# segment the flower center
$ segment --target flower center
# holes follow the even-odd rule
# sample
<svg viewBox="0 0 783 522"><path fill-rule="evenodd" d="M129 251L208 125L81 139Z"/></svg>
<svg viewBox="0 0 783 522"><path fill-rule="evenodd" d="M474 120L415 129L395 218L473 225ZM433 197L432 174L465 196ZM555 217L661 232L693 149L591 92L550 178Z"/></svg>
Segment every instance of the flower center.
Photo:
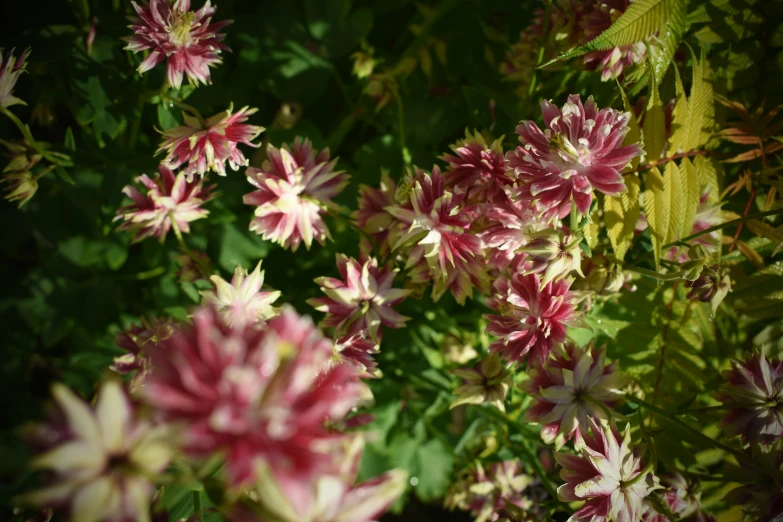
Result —
<svg viewBox="0 0 783 522"><path fill-rule="evenodd" d="M189 45L191 42L191 31L194 19L194 13L190 12L180 13L176 15L170 31L172 41L176 46L183 47Z"/></svg>

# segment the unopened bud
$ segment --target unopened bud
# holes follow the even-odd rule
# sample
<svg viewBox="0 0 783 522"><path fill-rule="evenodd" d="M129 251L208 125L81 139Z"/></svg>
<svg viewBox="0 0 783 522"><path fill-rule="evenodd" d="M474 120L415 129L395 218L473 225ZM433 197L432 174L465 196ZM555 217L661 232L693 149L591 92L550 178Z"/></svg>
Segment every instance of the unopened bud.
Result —
<svg viewBox="0 0 783 522"><path fill-rule="evenodd" d="M713 313L731 289L731 283L729 275L721 265L715 265L711 267L704 268L697 279L686 284L691 289L687 296L688 299L711 303Z"/></svg>
<svg viewBox="0 0 783 522"><path fill-rule="evenodd" d="M575 269L582 276L581 267L581 251L578 246L581 236L569 234L561 230L546 229L531 235L532 239L520 250L528 254L527 260L531 263L525 273L544 273L540 283L542 287L551 281L561 279Z"/></svg>

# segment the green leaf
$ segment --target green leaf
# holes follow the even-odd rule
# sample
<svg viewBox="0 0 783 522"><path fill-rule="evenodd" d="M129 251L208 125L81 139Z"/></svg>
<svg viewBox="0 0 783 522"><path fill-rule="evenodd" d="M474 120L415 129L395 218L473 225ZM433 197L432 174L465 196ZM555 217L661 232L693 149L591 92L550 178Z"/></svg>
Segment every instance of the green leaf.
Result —
<svg viewBox="0 0 783 522"><path fill-rule="evenodd" d="M167 130L178 126L179 122L171 111L171 107L166 103L162 103L157 105L157 110L158 124L161 130Z"/></svg>
<svg viewBox="0 0 783 522"><path fill-rule="evenodd" d="M680 165L680 172L682 183L681 190L684 196L684 213L682 219L682 226L680 230L679 237L685 237L691 233L695 220L696 212L700 203L701 193L701 180L698 171L689 158L684 158Z"/></svg>
<svg viewBox="0 0 783 522"><path fill-rule="evenodd" d="M418 497L425 502L441 497L444 493L448 484L454 462L454 457L449 449L440 440L431 439L417 449L417 459L419 464L418 477L418 483L414 489Z"/></svg>
<svg viewBox="0 0 783 522"><path fill-rule="evenodd" d="M687 139L688 131L688 103L681 77L679 71L675 66L675 90L676 96L672 116L672 120L668 151L668 155L672 156L684 147Z"/></svg>
<svg viewBox="0 0 783 522"><path fill-rule="evenodd" d="M665 117L662 103L660 97L657 77L652 73L650 84L650 95L646 110L643 128L645 153L648 161L654 161L659 159L663 150L666 138L665 127Z"/></svg>
<svg viewBox="0 0 783 522"><path fill-rule="evenodd" d="M708 202L718 202L720 198L721 185L720 180L722 179L723 167L716 159L703 156L696 156L694 159L694 166L698 174L700 181L700 185L704 187L709 191Z"/></svg>
<svg viewBox="0 0 783 522"><path fill-rule="evenodd" d="M75 138L73 132L72 127L68 126L65 133L64 142L64 147L70 151L75 152L76 148Z"/></svg>
<svg viewBox="0 0 783 522"><path fill-rule="evenodd" d="M59 165L54 169L59 178L71 185L77 184L67 171L66 169Z"/></svg>
<svg viewBox="0 0 783 522"><path fill-rule="evenodd" d="M658 32L658 41L653 45L651 45L651 61L653 65L655 76L660 79L664 78L666 71L682 41L683 37L689 28L686 15L686 8L684 0L672 1L670 7L671 11L665 19Z"/></svg>
<svg viewBox="0 0 783 522"><path fill-rule="evenodd" d="M641 143L641 130L637 118L634 114L633 107L630 103L626 94L618 79L616 81L621 94L625 111L629 113L630 117L628 125L629 130L624 139L622 145L624 146ZM640 156L636 156L627 168L628 171L632 171L637 168L641 158Z"/></svg>
<svg viewBox="0 0 783 522"><path fill-rule="evenodd" d="M685 198L683 194L683 183L680 170L674 161L671 161L666 164L664 172L664 201L669 203L667 231L664 242L667 243L674 241L679 238L685 215Z"/></svg>
<svg viewBox="0 0 783 522"><path fill-rule="evenodd" d="M639 199L640 189L640 179L634 175L625 177L627 191L619 196L605 196L604 201L604 219L608 235L617 259L622 261L633 240L635 227L640 213Z"/></svg>
<svg viewBox="0 0 783 522"><path fill-rule="evenodd" d="M668 231L669 219L669 211L670 203L665 198L664 180L656 166L647 173L645 180L644 207L654 251L656 267L659 263L662 245L665 243L665 238Z"/></svg>
<svg viewBox="0 0 783 522"><path fill-rule="evenodd" d="M688 104L687 139L683 148L685 152L697 149L703 146L709 141L715 124L713 87L711 82L709 65L702 48L701 57L698 61L695 55L692 51L693 63L693 81Z"/></svg>

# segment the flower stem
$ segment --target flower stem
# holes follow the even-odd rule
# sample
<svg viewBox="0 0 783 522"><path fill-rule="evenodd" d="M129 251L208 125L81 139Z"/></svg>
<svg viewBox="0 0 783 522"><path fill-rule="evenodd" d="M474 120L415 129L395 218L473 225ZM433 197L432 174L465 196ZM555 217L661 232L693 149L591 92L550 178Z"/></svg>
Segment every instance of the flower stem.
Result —
<svg viewBox="0 0 783 522"><path fill-rule="evenodd" d="M41 147L34 138L28 126L23 123L18 117L5 107L0 106L0 112L9 118L17 127L23 136L26 142L36 150L43 157L57 165L71 166L72 165L70 157L64 154L50 152Z"/></svg>
<svg viewBox="0 0 783 522"><path fill-rule="evenodd" d="M625 482L621 482L621 488L627 488L632 486L644 478L653 471L654 466L654 462L651 460L640 473L630 480Z"/></svg>
<svg viewBox="0 0 783 522"><path fill-rule="evenodd" d="M194 513L196 520L201 521L202 519L202 510L203 510L202 506L201 491L199 490L192 490L193 501L193 505Z"/></svg>
<svg viewBox="0 0 783 522"><path fill-rule="evenodd" d="M676 273L662 274L654 271L639 267L629 266L624 268L624 270L641 274L650 278L662 281L669 281L682 279L680 272Z"/></svg>
<svg viewBox="0 0 783 522"><path fill-rule="evenodd" d="M692 240L699 237L727 227L737 225L756 219L776 215L783 214L783 208L779 208L773 210L755 213L722 223L698 232L674 242L669 243L662 246L662 250L678 245L689 246L687 243Z"/></svg>

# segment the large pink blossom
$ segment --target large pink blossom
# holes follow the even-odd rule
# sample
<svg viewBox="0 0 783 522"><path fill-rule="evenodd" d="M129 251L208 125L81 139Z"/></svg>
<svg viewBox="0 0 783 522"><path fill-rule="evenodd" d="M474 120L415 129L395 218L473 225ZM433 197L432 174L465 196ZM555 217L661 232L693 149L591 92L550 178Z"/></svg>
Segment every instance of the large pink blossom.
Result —
<svg viewBox="0 0 783 522"><path fill-rule="evenodd" d="M213 308L203 308L193 313L193 327L184 327L162 342L152 354L151 370L146 380L145 399L164 418L184 425L184 450L192 456L208 456L221 451L226 457L228 479L235 484L245 483L253 477L253 462L261 459L275 471L291 480L308 480L333 464L329 448L340 437L328 430L327 421L340 421L356 404L365 388L356 378L354 366L339 365L325 372L321 371L332 353L332 343L322 335L308 318L301 318L290 307L261 327L254 325L230 327L221 322Z"/></svg>
<svg viewBox="0 0 783 522"><path fill-rule="evenodd" d="M591 96L583 105L579 95L570 95L566 104L560 109L545 99L541 105L545 126L544 132L533 121L524 121L516 128L522 145L507 153L508 164L521 184L520 197L535 201L541 213L548 221L563 218L570 213L572 202L583 216L588 213L592 202L594 189L609 195L616 195L625 191L625 185L620 171L636 156L640 155L642 151L638 144L622 146L622 142L629 129L628 125L631 115L608 108L599 110Z"/></svg>
<svg viewBox="0 0 783 522"><path fill-rule="evenodd" d="M534 360L528 371L529 380L524 387L534 400L533 405L526 411L525 420L543 425L541 433L542 439L547 443L554 443L558 450L580 429L585 430L589 429L588 419L608 419L602 407L610 408L618 404L622 396L621 388L631 381L616 372L616 363L607 364L605 350L591 345L581 348L572 343L567 343L554 349L551 357L545 361Z"/></svg>
<svg viewBox="0 0 783 522"><path fill-rule="evenodd" d="M456 194L465 194L468 201L472 202L485 201L493 201L504 196L504 188L513 184L514 180L506 175L506 162L500 138L488 145L484 137L476 131L472 134L466 130L466 137L450 146L453 154L446 154L439 158L448 163L448 167L443 174L448 188Z"/></svg>
<svg viewBox="0 0 783 522"><path fill-rule="evenodd" d="M185 165L184 170L190 179L196 174L203 177L209 170L222 176L226 175L226 161L235 172L242 166L248 166L248 161L238 147L239 143L257 148L259 144L251 143L265 128L244 123L258 109L245 107L233 114L233 105L228 109L205 120L191 115L186 112L182 112L185 125L163 131L164 140L155 154L166 151L167 155L163 162L172 169Z"/></svg>
<svg viewBox="0 0 783 522"><path fill-rule="evenodd" d="M408 197L400 204L386 208L391 214L405 224L406 230L394 245L394 250L405 248L409 253L406 268L414 268L413 272L421 283L431 278L434 282L432 298L439 299L447 289L451 291L457 301L464 304L466 297L472 297L473 287L485 288L487 279L483 267L484 263L481 239L469 230L477 216L476 208L463 205L464 197L447 190L439 168L434 166L431 175L417 168L414 174L409 174L406 184L409 188Z"/></svg>
<svg viewBox="0 0 783 522"><path fill-rule="evenodd" d="M763 352L758 351L746 357L744 361L734 360L731 364L732 368L723 373L727 383L722 385L716 394L716 398L730 408L728 413L721 421L720 425L728 435L740 435L744 443L755 443L770 444L783 438L783 361L776 359L767 359Z"/></svg>
<svg viewBox="0 0 783 522"><path fill-rule="evenodd" d="M500 313L500 315L485 315L489 322L486 329L487 333L499 338L490 345L490 349L501 354L512 362L520 362L531 352L541 361L546 361L554 345L564 341L566 337L566 326L581 326L582 322L576 310L576 306L581 297L578 293L570 291L571 280L567 279L550 282L542 287L538 274L525 275L518 272L498 278L495 282L495 295L486 302L489 306Z"/></svg>
<svg viewBox="0 0 783 522"><path fill-rule="evenodd" d="M323 245L331 236L322 216L326 208L334 205L331 200L341 192L348 182L349 175L334 169L337 160L329 161L329 148L316 154L309 140L297 138L291 151L286 144L281 149L269 145L267 149L268 158L260 169L252 167L247 170L247 180L259 190L244 195L244 204L256 206L255 217L250 224L250 230L262 234L263 238L295 251L303 241L308 250L314 239Z"/></svg>
<svg viewBox="0 0 783 522"><path fill-rule="evenodd" d="M126 186L123 191L134 202L119 209L115 219L124 221L116 230L128 230L135 233L133 242L137 242L151 236L156 236L162 243L174 223L181 233L188 233L190 229L190 222L206 217L209 212L201 207L215 196L211 192L212 186L204 187L203 180L187 181L185 172L174 173L164 165L159 165L159 175L152 179L145 175L136 178L136 182L145 188L146 192L141 191L133 185Z"/></svg>
<svg viewBox="0 0 783 522"><path fill-rule="evenodd" d="M133 36L123 38L128 43L125 49L135 52L151 51L138 68L140 75L167 60L167 81L171 87L180 88L184 73L191 84L210 84L210 67L221 63L220 54L222 50L230 50L222 41L226 36L218 32L232 21L226 21L211 23L211 19L216 10L208 0L203 7L195 12L191 11L191 0L149 0L149 3L140 6L135 2L130 2L138 16L130 17Z"/></svg>
<svg viewBox="0 0 783 522"><path fill-rule="evenodd" d="M644 60L646 56L646 46L642 41L615 47L606 50L592 51L585 56L584 62L589 68L601 71L601 80L606 81L620 77L624 69ZM584 38L582 42L586 43L597 37L611 26L625 11L629 6L632 0L599 0L594 6L582 19L582 26L584 30Z"/></svg>
<svg viewBox="0 0 783 522"><path fill-rule="evenodd" d="M410 294L410 290L400 289L391 287L398 270L388 266L380 267L376 258L365 259L362 263L343 254L337 254L336 262L341 278L320 277L315 280L327 296L309 299L308 303L317 310L326 313L322 325L335 328L338 334L367 330L371 339L379 341L381 325L393 328L402 328L409 318L398 313L391 307L400 303Z"/></svg>
<svg viewBox="0 0 783 522"><path fill-rule="evenodd" d="M18 58L14 56L14 48L4 55L4 50L0 47L0 107L8 107L19 104L26 105L25 101L13 96L13 90L20 75L26 71L26 61L31 51L27 49L20 54Z"/></svg>
<svg viewBox="0 0 783 522"><path fill-rule="evenodd" d="M568 520L576 522L639 522L644 510L644 499L654 490L658 488L658 479L650 469L643 466L641 458L633 449L629 423L621 434L612 423L605 421L597 422L590 418L591 432L581 429L576 433L575 444L577 455L558 453L554 457L564 469L560 471L561 478L567 482L558 488L558 498L565 502L585 501L584 505Z"/></svg>

